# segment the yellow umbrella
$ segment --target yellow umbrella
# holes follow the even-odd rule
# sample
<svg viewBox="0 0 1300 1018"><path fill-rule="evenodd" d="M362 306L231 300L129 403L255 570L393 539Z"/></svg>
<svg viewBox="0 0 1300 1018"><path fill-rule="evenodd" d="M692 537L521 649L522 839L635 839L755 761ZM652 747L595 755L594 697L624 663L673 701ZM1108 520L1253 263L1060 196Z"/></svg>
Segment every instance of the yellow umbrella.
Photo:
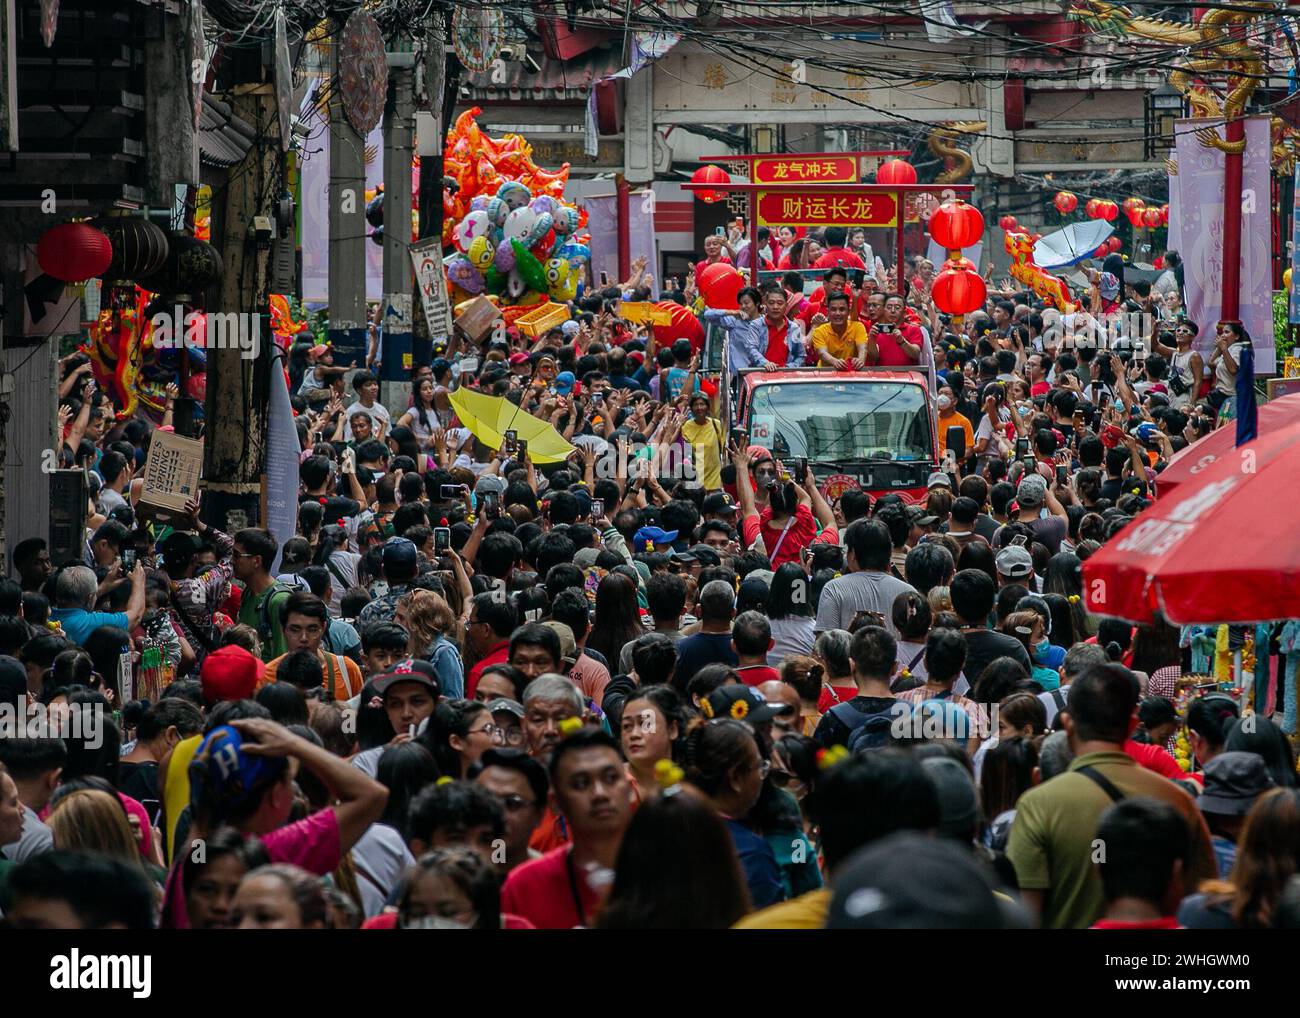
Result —
<svg viewBox="0 0 1300 1018"><path fill-rule="evenodd" d="M493 450L500 450L505 430L515 430L520 439L528 442L528 454L533 463L544 464L564 462L575 450L556 430L552 425L533 416L504 398L486 395L466 389L459 389L448 394L462 424L476 437Z"/></svg>

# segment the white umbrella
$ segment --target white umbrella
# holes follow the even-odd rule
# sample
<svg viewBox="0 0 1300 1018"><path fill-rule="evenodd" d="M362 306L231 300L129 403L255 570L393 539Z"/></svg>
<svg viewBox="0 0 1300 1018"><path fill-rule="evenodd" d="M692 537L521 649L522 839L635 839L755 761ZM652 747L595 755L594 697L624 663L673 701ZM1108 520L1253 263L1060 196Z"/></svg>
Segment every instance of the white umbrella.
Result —
<svg viewBox="0 0 1300 1018"><path fill-rule="evenodd" d="M1115 232L1112 226L1104 220L1091 220L1073 223L1058 231L1040 238L1034 245L1033 256L1035 264L1047 270L1076 264L1094 255L1096 249Z"/></svg>

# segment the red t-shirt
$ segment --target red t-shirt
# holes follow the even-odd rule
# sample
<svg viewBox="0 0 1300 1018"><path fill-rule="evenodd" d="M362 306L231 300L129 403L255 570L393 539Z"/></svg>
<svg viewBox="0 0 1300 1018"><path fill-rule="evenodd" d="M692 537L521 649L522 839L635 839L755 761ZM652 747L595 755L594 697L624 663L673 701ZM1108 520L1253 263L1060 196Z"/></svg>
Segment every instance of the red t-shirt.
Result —
<svg viewBox="0 0 1300 1018"><path fill-rule="evenodd" d="M810 544L817 533L815 520L808 506L798 505L782 541L782 528L770 525L771 509L764 508L759 516L748 515L742 522L743 535L747 544L752 544L761 533L768 556L774 570L786 562L798 562L800 550Z"/></svg>
<svg viewBox="0 0 1300 1018"><path fill-rule="evenodd" d="M1045 395L1051 391L1051 386L1045 381L1031 385L1031 397L1035 397Z"/></svg>
<svg viewBox="0 0 1300 1018"><path fill-rule="evenodd" d="M819 697L817 708L819 712L824 714L838 703L847 702L860 695L857 687L833 687L823 684Z"/></svg>
<svg viewBox="0 0 1300 1018"><path fill-rule="evenodd" d="M900 335L903 339L919 347L923 345L924 339L918 327L908 324L901 324L898 333L882 331L875 327L871 332L879 351L878 364L884 366L898 366L917 365L920 358L909 355L903 348L896 337Z"/></svg>
<svg viewBox="0 0 1300 1018"><path fill-rule="evenodd" d="M775 328L769 323L767 324L768 332L768 342L766 354L767 359L780 367L786 366L789 355L786 338L789 332L789 325L788 321L783 320L782 324Z"/></svg>
<svg viewBox="0 0 1300 1018"><path fill-rule="evenodd" d="M484 670L492 665L504 663L508 660L509 642L492 651L472 667L467 675L466 682L465 698L472 700L475 694L477 683Z"/></svg>
<svg viewBox="0 0 1300 1018"><path fill-rule="evenodd" d="M818 269L828 269L840 266L847 269L865 270L866 266L860 257L852 251L844 247L833 247L825 250L812 267Z"/></svg>
<svg viewBox="0 0 1300 1018"><path fill-rule="evenodd" d="M743 683L749 686L757 686L765 682L774 681L780 681L780 673L775 669L766 665L759 665L735 669L736 673Z"/></svg>
<svg viewBox="0 0 1300 1018"><path fill-rule="evenodd" d="M1171 915L1152 920L1126 921L1101 919L1092 925L1090 929L1115 930L1171 929L1182 929L1176 918Z"/></svg>
<svg viewBox="0 0 1300 1018"><path fill-rule="evenodd" d="M1170 780L1180 780L1188 777L1175 760L1166 750L1159 746L1127 740L1124 746L1124 752L1139 765Z"/></svg>
<svg viewBox="0 0 1300 1018"><path fill-rule="evenodd" d="M565 845L527 862L512 870L507 877L501 892L501 906L503 913L511 913L529 921L538 929L571 929L578 926L592 927L602 899L574 865L570 879L570 845Z"/></svg>

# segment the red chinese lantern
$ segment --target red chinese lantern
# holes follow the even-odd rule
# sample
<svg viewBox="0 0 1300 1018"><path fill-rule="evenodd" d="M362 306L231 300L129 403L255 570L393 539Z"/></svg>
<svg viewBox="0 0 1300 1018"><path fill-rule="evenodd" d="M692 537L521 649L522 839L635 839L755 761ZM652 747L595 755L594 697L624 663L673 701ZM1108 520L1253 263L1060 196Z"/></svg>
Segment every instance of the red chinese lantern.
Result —
<svg viewBox="0 0 1300 1018"><path fill-rule="evenodd" d="M982 307L986 299L987 291L983 278L974 269L946 267L935 276L932 284L931 295L935 306L944 313L958 315L970 313Z"/></svg>
<svg viewBox="0 0 1300 1018"><path fill-rule="evenodd" d="M697 352L702 348L705 336L704 329L699 319L686 307L670 301L660 301L654 306L659 310L668 312L672 318L669 324L652 326L656 342L661 346L667 346L679 338L686 338L691 342L693 351Z"/></svg>
<svg viewBox="0 0 1300 1018"><path fill-rule="evenodd" d="M1141 211L1145 209L1145 204L1142 199L1135 197L1131 197L1124 200L1121 207L1126 214L1130 214L1136 211Z"/></svg>
<svg viewBox="0 0 1300 1018"><path fill-rule="evenodd" d="M1145 226L1149 228L1154 228L1160 226L1162 217L1158 208L1145 208L1142 214L1142 221Z"/></svg>
<svg viewBox="0 0 1300 1018"><path fill-rule="evenodd" d="M982 214L974 207L958 199L944 203L930 216L929 229L931 238L945 250L960 250L978 243L983 235L985 226Z"/></svg>
<svg viewBox="0 0 1300 1018"><path fill-rule="evenodd" d="M1018 226L1018 222L1014 216L1008 214L1003 216L999 220L999 227L1005 232L1011 232L1016 230Z"/></svg>
<svg viewBox="0 0 1300 1018"><path fill-rule="evenodd" d="M731 178L725 170L717 166L709 165L697 169L693 174L691 180L692 184L708 184L719 185L729 183ZM715 203L726 198L726 191L700 190L695 191L696 198L706 203Z"/></svg>
<svg viewBox="0 0 1300 1018"><path fill-rule="evenodd" d="M1103 258L1111 252L1108 243L1102 243L1093 253L1093 257L1099 258Z"/></svg>
<svg viewBox="0 0 1300 1018"><path fill-rule="evenodd" d="M108 268L113 256L112 244L104 232L86 223L64 223L50 229L41 236L37 246L37 260L43 273L64 282L81 282L98 276Z"/></svg>
<svg viewBox="0 0 1300 1018"><path fill-rule="evenodd" d="M1166 225L1169 220L1169 204L1165 204L1159 207L1162 225Z"/></svg>
<svg viewBox="0 0 1300 1018"><path fill-rule="evenodd" d="M738 307L737 295L744 284L744 276L729 264L720 262L706 267L697 279L697 286L708 307L718 309L733 309Z"/></svg>
<svg viewBox="0 0 1300 1018"><path fill-rule="evenodd" d="M1103 200L1100 205L1099 210L1102 218L1109 222L1114 221L1117 217L1119 213L1119 206L1113 201L1107 200Z"/></svg>
<svg viewBox="0 0 1300 1018"><path fill-rule="evenodd" d="M1064 215L1072 212L1078 207L1078 198L1074 193L1067 191L1062 191L1057 193L1054 199L1054 204L1058 212Z"/></svg>
<svg viewBox="0 0 1300 1018"><path fill-rule="evenodd" d="M908 162L896 159L892 159L882 163L876 172L876 180L878 184L898 186L915 184L917 180L917 174L915 168Z"/></svg>
<svg viewBox="0 0 1300 1018"><path fill-rule="evenodd" d="M1121 239L1116 235L1114 235L1109 238L1107 242L1108 251L1112 253L1120 251L1123 245Z"/></svg>
<svg viewBox="0 0 1300 1018"><path fill-rule="evenodd" d="M1085 206L1085 213L1088 218L1096 219L1101 217L1099 212L1099 208L1101 204L1101 200L1093 198L1088 200Z"/></svg>

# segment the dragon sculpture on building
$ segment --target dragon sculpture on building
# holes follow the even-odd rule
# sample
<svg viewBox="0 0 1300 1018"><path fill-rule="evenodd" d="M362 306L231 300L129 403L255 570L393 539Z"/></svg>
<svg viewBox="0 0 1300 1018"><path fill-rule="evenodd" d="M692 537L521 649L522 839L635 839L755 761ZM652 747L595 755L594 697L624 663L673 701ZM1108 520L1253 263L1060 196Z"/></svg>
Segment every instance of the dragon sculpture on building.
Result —
<svg viewBox="0 0 1300 1018"><path fill-rule="evenodd" d="M1267 68L1257 51L1242 38L1249 23L1258 16L1278 12L1275 3L1251 2L1209 10L1196 26L1138 15L1127 7L1098 0L1086 0L1073 8L1071 14L1095 32L1127 37L1135 36L1187 49L1191 52L1170 72L1169 83L1185 96L1196 117L1226 122L1240 117ZM1196 132L1202 145L1237 155L1245 149L1245 140L1228 141L1220 137L1214 126ZM1226 98L1221 102L1207 81L1215 74L1226 74Z"/></svg>
<svg viewBox="0 0 1300 1018"><path fill-rule="evenodd" d="M945 168L935 179L937 184L947 184L959 182L969 176L972 170L972 159L968 152L957 147L956 142L960 136L984 132L989 125L984 121L948 122L933 128L928 135L928 149L936 156L944 160Z"/></svg>

